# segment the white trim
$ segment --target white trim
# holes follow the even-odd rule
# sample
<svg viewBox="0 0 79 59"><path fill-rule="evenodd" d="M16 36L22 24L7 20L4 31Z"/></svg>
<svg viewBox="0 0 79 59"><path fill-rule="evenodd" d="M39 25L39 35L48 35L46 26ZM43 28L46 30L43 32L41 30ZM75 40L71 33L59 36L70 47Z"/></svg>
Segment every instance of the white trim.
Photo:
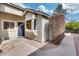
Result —
<svg viewBox="0 0 79 59"><path fill-rule="evenodd" d="M6 31L8 29L4 29L4 22L14 22L14 30L15 28L16 23L15 25L16 22L12 20L2 20L2 31Z"/></svg>

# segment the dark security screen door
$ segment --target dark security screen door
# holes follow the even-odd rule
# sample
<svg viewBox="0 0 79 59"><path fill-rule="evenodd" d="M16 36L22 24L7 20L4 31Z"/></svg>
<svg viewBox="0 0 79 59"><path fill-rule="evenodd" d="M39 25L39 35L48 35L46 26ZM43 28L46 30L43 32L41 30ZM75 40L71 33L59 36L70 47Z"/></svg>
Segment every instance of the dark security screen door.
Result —
<svg viewBox="0 0 79 59"><path fill-rule="evenodd" d="M24 22L18 22L18 36L24 36L24 32L25 30L24 26Z"/></svg>

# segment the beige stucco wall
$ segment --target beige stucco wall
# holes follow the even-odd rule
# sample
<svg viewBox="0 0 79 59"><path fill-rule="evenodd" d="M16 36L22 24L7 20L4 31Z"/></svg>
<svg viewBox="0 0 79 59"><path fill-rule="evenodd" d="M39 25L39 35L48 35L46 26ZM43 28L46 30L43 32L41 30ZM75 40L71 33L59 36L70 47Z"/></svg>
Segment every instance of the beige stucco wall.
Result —
<svg viewBox="0 0 79 59"><path fill-rule="evenodd" d="M23 12L23 11L12 7L4 4L0 4L0 11L9 13L17 15L22 16Z"/></svg>
<svg viewBox="0 0 79 59"><path fill-rule="evenodd" d="M48 39L48 27L47 29L48 21L49 21L48 18L45 17L41 15L30 13L32 12L27 12L29 13L26 13L25 17L25 21L26 21L31 19L32 21L32 27L31 31L34 32L36 32L37 35L35 35L37 36L33 39L40 42L43 43ZM37 19L36 28L36 30L32 29L34 28L34 22L33 24L34 19ZM26 38L28 35L27 31L24 32L26 32L25 34ZM26 24L26 23L25 22L25 24ZM27 29L27 28L26 27L26 29Z"/></svg>
<svg viewBox="0 0 79 59"><path fill-rule="evenodd" d="M48 35L49 37L48 32L48 22L49 22L48 18L43 17L45 16L39 15L38 14L37 21L37 26L36 24L37 28L37 32L38 36L36 39L36 40L42 42L40 43L44 43L49 39Z"/></svg>
<svg viewBox="0 0 79 59"><path fill-rule="evenodd" d="M21 21L24 21L24 17L22 17L10 14L6 13L0 12L0 29L1 31L0 32L3 32L1 33L4 38L6 38L10 37L10 38L14 37L14 38L18 36L18 31L17 33L18 29L18 24L17 23ZM3 21L13 21L15 24L15 28L13 29L5 30L1 27L3 27Z"/></svg>
<svg viewBox="0 0 79 59"><path fill-rule="evenodd" d="M31 12L27 12L25 15L25 19L26 21L32 19L37 18L34 16L36 15Z"/></svg>
<svg viewBox="0 0 79 59"><path fill-rule="evenodd" d="M37 31L37 37L34 39L40 42L42 42L42 22L41 18L42 16L41 15L37 15L37 23L36 27Z"/></svg>
<svg viewBox="0 0 79 59"><path fill-rule="evenodd" d="M43 17L42 18L42 41L43 43L47 41L49 38L49 33L48 30L49 32L48 28L49 30L48 25L49 20L47 18Z"/></svg>

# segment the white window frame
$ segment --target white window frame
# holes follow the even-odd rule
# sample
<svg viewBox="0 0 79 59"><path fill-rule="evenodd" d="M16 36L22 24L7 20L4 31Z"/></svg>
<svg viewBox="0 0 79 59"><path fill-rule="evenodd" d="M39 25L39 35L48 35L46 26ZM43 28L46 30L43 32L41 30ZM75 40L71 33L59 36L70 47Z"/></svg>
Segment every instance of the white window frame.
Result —
<svg viewBox="0 0 79 59"><path fill-rule="evenodd" d="M17 25L15 24L15 21L12 21L12 20L2 20L2 30L6 31L5 30L8 30L8 29L4 29L4 22L13 22L14 23L14 29L15 29L15 25ZM9 26L9 27L11 27ZM11 29L9 28L9 29Z"/></svg>
<svg viewBox="0 0 79 59"><path fill-rule="evenodd" d="M28 30L38 30L36 29L38 28L34 29L34 23L35 19L36 19L37 22L37 18L33 18L32 19L26 20L25 23L25 29ZM26 22L28 21L31 20L31 29L27 29ZM36 24L37 24L38 23L36 23Z"/></svg>

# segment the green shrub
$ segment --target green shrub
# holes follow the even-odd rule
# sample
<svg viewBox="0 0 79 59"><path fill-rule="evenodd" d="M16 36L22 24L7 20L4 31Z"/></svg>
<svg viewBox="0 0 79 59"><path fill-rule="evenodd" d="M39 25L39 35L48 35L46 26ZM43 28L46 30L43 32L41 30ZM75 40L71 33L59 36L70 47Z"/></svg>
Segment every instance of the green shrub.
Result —
<svg viewBox="0 0 79 59"><path fill-rule="evenodd" d="M71 33L74 29L75 30L79 29L79 22L75 21L71 21L67 23L66 24L66 30L69 30Z"/></svg>

